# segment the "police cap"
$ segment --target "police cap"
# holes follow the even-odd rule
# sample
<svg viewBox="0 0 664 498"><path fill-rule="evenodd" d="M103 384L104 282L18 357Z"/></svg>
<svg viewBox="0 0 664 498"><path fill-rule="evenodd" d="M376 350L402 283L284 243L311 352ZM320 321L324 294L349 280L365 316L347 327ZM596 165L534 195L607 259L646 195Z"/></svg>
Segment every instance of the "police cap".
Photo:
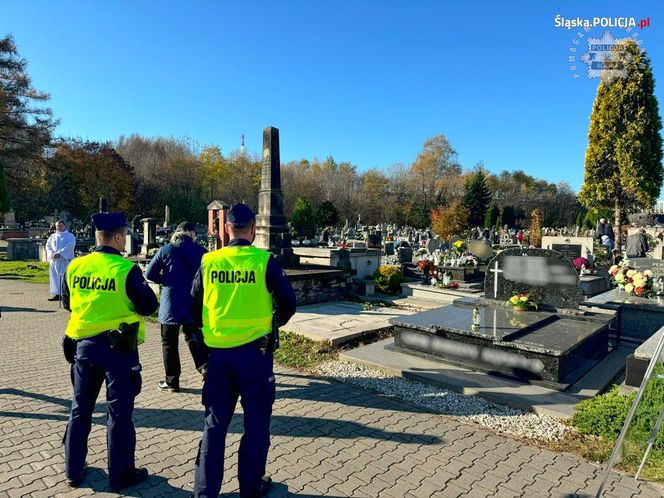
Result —
<svg viewBox="0 0 664 498"><path fill-rule="evenodd" d="M126 227L127 223L125 214L121 212L115 213L105 213L101 212L92 215L92 222L96 231L112 231L122 227Z"/></svg>
<svg viewBox="0 0 664 498"><path fill-rule="evenodd" d="M235 225L248 225L252 223L255 219L255 215L253 211L246 204L242 203L236 203L230 207L226 217L228 223L231 223Z"/></svg>

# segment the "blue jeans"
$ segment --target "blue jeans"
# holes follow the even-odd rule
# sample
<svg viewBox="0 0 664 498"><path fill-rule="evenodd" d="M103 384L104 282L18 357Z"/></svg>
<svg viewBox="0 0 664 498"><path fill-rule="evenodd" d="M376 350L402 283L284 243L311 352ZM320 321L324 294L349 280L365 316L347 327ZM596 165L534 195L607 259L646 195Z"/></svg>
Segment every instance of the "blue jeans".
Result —
<svg viewBox="0 0 664 498"><path fill-rule="evenodd" d="M95 404L102 384L106 381L107 419L108 474L111 485L120 483L133 474L135 467L134 457L136 441L136 436L132 418L135 398L141 390L141 366L139 362L138 351L126 352L111 349L107 335L105 333L78 341L75 361L71 368L73 395L71 411L65 437L65 462L67 478L75 479L83 472L87 451L87 442L90 431Z"/></svg>
<svg viewBox="0 0 664 498"><path fill-rule="evenodd" d="M275 395L275 384L272 353L264 353L253 344L227 349L211 348L208 360L208 369L203 389L202 401L205 408L205 424L195 468L194 496L202 498L211 498L219 495L223 478L224 456L226 434L239 396L244 412L244 433L241 439L239 451L238 477L241 496L254 496L259 489L264 475L270 441L269 426Z"/></svg>

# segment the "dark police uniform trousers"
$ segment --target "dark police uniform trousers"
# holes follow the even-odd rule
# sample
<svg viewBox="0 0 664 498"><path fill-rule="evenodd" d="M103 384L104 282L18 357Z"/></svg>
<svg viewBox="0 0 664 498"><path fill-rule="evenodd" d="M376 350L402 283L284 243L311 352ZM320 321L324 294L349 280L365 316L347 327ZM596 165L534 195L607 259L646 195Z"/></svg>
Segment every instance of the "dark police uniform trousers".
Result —
<svg viewBox="0 0 664 498"><path fill-rule="evenodd" d="M107 436L109 481L112 486L117 485L134 473L135 465L134 457L136 441L136 434L132 419L134 400L141 390L141 366L139 362L138 350L127 352L111 349L106 332L92 337L78 340L75 361L71 368L71 376L74 389L71 412L65 438L65 453L67 474L68 478L77 478L84 469L87 452L87 442L96 400L102 385L106 381L107 415Z"/></svg>
<svg viewBox="0 0 664 498"><path fill-rule="evenodd" d="M273 371L273 353L260 350L255 341L241 346L227 349L210 348L207 374L203 389L202 400L205 407L205 421L203 434L196 463L194 488L196 497L205 498L218 497L223 479L225 439L239 396L244 412L244 430L239 450L238 476L241 496L254 496L264 474L270 440L269 423L275 396L275 379Z"/></svg>

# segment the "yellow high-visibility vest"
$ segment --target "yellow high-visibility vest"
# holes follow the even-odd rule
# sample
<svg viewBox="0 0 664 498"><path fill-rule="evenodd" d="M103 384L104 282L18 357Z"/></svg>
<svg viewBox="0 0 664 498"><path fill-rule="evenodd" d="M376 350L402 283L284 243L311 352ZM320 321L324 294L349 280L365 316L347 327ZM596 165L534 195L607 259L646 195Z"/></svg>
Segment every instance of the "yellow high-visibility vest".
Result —
<svg viewBox="0 0 664 498"><path fill-rule="evenodd" d="M203 281L203 334L206 345L216 348L230 348L240 346L253 341L271 331L273 310L272 297L266 286L266 274L270 253L252 246L230 246L205 254L202 259L201 270Z"/></svg>
<svg viewBox="0 0 664 498"><path fill-rule="evenodd" d="M134 266L133 262L129 261L118 255L99 252L95 252L88 255L74 259L68 267L66 277L70 295L71 316L65 334L74 339L81 339L94 336L104 331L118 328L121 323L130 323L139 322L139 344L144 341L145 325L141 316L135 312L135 307L126 294L126 282L128 274Z"/></svg>

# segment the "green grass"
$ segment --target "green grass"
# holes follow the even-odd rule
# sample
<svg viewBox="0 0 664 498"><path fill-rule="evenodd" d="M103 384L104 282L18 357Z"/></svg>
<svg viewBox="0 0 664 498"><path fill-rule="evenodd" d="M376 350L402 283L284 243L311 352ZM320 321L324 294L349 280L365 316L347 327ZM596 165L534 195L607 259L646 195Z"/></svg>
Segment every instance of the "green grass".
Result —
<svg viewBox="0 0 664 498"><path fill-rule="evenodd" d="M328 343L321 343L290 332L280 332L280 347L275 353L274 357L276 362L283 366L301 369L311 369L320 364L326 361L337 359L338 355L337 351Z"/></svg>
<svg viewBox="0 0 664 498"><path fill-rule="evenodd" d="M0 258L0 278L26 281L36 283L49 283L49 278L48 263L33 260L25 261L7 261Z"/></svg>
<svg viewBox="0 0 664 498"><path fill-rule="evenodd" d="M576 414L570 422L581 434L581 446L580 451L583 456L592 460L605 462L609 458L614 445L626 419L627 414L635 397L635 393L620 395L617 385L606 393L578 403ZM639 405L622 449L622 458L617 468L633 475L639 465L646 448L648 438L664 402L664 380L653 374ZM643 478L664 483L664 431L660 430L642 473ZM664 374L664 369L659 365L655 370L655 374Z"/></svg>

